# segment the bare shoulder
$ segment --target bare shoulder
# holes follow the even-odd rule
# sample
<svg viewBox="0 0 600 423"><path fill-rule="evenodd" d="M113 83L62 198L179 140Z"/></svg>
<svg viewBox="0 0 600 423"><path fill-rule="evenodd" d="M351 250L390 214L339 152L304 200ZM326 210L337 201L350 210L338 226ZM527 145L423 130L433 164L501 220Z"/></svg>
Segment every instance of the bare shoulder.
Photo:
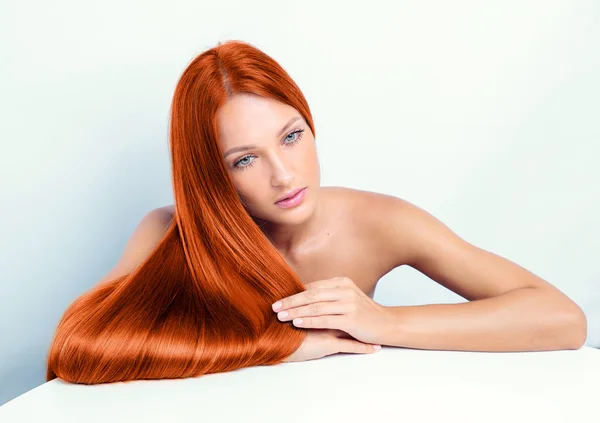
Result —
<svg viewBox="0 0 600 423"><path fill-rule="evenodd" d="M386 194L376 192L345 187L333 186L322 187L327 196L336 202L342 208L349 211L357 211L361 213L353 216L353 220L358 224L367 224L372 221L380 221L382 208L388 210L392 207L396 208L401 206L411 204L400 198Z"/></svg>
<svg viewBox="0 0 600 423"><path fill-rule="evenodd" d="M405 199L392 195L367 191L359 191L355 193L360 213L356 213L357 218L361 223L365 238L370 238L374 249L387 264L390 270L401 265L407 265L425 272L434 253L440 255L450 251L467 251L473 247L429 211Z"/></svg>
<svg viewBox="0 0 600 423"><path fill-rule="evenodd" d="M145 215L136 230L139 230L152 239L162 238L171 224L173 220L174 212L174 205L167 205L169 206L158 207L151 210Z"/></svg>
<svg viewBox="0 0 600 423"><path fill-rule="evenodd" d="M151 213L155 213L156 217L160 220L162 219L168 226L171 222L175 212L175 206L176 205L172 204L171 205L167 205L162 207L159 207L151 211L153 212Z"/></svg>
<svg viewBox="0 0 600 423"><path fill-rule="evenodd" d="M360 207L368 200L369 194L376 194L370 192L346 187L336 186L326 186L321 188L323 195L325 201L332 205L332 209L338 209L346 211L354 210L356 207Z"/></svg>
<svg viewBox="0 0 600 423"><path fill-rule="evenodd" d="M405 199L393 195L358 189L335 187L334 194L340 198L340 202L345 206L352 224L359 234L361 240L378 259L382 268L387 272L400 265L406 264L411 253L411 236L409 230L416 211L422 210ZM392 233L395 240L391 249L390 239Z"/></svg>
<svg viewBox="0 0 600 423"><path fill-rule="evenodd" d="M136 228L134 234L139 242L139 245L145 246L149 249L154 248L158 242L165 234L169 226L172 222L173 216L170 206L166 206L164 207L160 207L150 210L142 219Z"/></svg>
<svg viewBox="0 0 600 423"><path fill-rule="evenodd" d="M385 194L371 191L335 186L322 187L326 200L333 205L332 209L342 211L347 218L347 222L355 229L359 230L370 237L378 230L376 225L380 225L385 218L392 209L396 209L405 202L400 198Z"/></svg>
<svg viewBox="0 0 600 423"><path fill-rule="evenodd" d="M132 272L144 262L165 235L172 220L172 216L167 205L167 208L162 207L153 209L145 214L134 229L126 243L122 253L116 264L98 283L102 284Z"/></svg>

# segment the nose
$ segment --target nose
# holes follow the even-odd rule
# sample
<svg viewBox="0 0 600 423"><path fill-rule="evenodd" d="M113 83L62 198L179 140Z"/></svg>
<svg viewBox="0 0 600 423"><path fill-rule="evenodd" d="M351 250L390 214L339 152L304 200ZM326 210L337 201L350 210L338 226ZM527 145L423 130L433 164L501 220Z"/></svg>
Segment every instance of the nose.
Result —
<svg viewBox="0 0 600 423"><path fill-rule="evenodd" d="M287 186L291 184L294 178L289 171L283 160L278 157L273 159L273 170L271 182L272 186Z"/></svg>

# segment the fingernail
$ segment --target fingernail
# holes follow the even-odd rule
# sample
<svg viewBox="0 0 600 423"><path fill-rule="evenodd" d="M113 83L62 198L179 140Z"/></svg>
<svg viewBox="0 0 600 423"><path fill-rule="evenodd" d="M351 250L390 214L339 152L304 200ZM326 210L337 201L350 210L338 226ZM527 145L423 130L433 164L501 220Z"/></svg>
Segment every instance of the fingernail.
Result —
<svg viewBox="0 0 600 423"><path fill-rule="evenodd" d="M381 349L381 345L373 345L373 347L375 350L379 350Z"/></svg>
<svg viewBox="0 0 600 423"><path fill-rule="evenodd" d="M272 305L274 311L278 310L282 305L282 303L283 302L279 301L273 304Z"/></svg>

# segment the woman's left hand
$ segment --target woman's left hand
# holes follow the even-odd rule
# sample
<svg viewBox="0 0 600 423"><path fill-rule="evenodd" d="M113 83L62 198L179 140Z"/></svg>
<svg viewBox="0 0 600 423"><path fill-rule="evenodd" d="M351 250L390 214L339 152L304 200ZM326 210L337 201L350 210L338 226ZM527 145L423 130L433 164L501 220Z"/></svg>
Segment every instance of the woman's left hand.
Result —
<svg viewBox="0 0 600 423"><path fill-rule="evenodd" d="M307 289L300 293L284 298L273 304L273 310L278 313L279 321L287 321L291 320L296 327L305 328L340 329L361 342L381 345L382 339L382 333L388 323L389 315L386 307L375 302L368 296L348 277L335 277L328 279L315 281L305 285ZM276 304L280 302L281 306L276 309ZM287 312L287 317L283 314Z"/></svg>

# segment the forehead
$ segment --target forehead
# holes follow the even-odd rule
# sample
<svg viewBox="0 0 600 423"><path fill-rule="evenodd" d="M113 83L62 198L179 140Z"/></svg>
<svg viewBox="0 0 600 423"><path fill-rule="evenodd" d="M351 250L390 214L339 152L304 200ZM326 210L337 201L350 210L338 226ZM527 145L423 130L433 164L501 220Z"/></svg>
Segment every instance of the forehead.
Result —
<svg viewBox="0 0 600 423"><path fill-rule="evenodd" d="M240 144L268 142L274 137L288 119L299 114L293 107L269 98L266 98L251 94L237 94L228 100L217 113L219 136L219 142L224 149Z"/></svg>

